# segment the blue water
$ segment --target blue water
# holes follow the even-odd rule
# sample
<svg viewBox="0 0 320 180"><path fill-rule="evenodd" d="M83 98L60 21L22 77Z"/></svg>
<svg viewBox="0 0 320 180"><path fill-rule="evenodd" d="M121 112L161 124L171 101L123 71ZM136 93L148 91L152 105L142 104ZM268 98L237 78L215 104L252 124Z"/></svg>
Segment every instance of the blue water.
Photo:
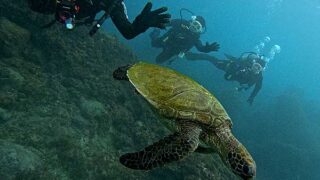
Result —
<svg viewBox="0 0 320 180"><path fill-rule="evenodd" d="M207 23L207 33L202 36L202 41L217 42L222 46L220 50L211 54L223 59L223 52L237 56L244 52L250 51L266 36L272 37L265 49L266 54L273 44L281 45L281 53L275 56L264 73L264 79L263 86L252 106L247 105L246 100L250 91L245 93L237 93L233 91L237 83L225 82L222 73L211 64L204 61L191 62L184 59L178 59L170 65L166 65L188 75L199 82L217 96L228 111L234 122L234 131L237 136L248 148L253 155L257 164L257 179L320 179L319 169L320 165L320 125L319 121L320 109L319 104L320 98L320 75L319 71L320 65L320 22L320 0L226 0L222 1L204 0L199 1L185 0L177 0L173 1L154 1L154 7L167 6L174 19L179 17L179 8L188 8L198 15L205 16ZM151 30L131 41L121 40L132 48L139 58L154 63L154 59L160 50L151 47L148 34ZM131 20L140 12L146 2L127 1L128 14ZM114 33L121 37L109 21L105 26L106 31ZM190 15L186 14L186 19Z"/></svg>

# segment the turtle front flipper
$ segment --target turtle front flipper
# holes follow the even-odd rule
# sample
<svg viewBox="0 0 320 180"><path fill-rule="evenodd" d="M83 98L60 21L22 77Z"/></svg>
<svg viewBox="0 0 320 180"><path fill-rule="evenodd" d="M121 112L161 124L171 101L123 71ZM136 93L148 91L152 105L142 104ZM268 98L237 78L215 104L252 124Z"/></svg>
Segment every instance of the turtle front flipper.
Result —
<svg viewBox="0 0 320 180"><path fill-rule="evenodd" d="M127 80L127 81L129 80L127 76L127 71L132 65L129 64L129 65L118 67L113 73L113 78L119 80Z"/></svg>
<svg viewBox="0 0 320 180"><path fill-rule="evenodd" d="M182 159L191 153L198 147L199 141L199 137L201 132L201 128L200 128L195 125L184 128L179 132L177 132L147 147L143 150L138 152L126 154L120 157L120 162L125 166L132 169L143 170L149 170L166 164L171 162L180 160Z"/></svg>

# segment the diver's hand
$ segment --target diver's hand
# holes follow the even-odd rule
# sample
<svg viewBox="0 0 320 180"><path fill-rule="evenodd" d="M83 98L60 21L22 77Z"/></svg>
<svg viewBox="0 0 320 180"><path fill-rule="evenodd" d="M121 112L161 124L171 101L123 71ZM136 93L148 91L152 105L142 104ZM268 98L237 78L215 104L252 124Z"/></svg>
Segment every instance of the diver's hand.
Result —
<svg viewBox="0 0 320 180"><path fill-rule="evenodd" d="M254 99L255 98L249 97L247 101L249 104L250 105L254 104L253 103Z"/></svg>
<svg viewBox="0 0 320 180"><path fill-rule="evenodd" d="M205 48L207 52L216 51L218 51L220 47L220 45L216 42L209 44L207 41L205 47Z"/></svg>
<svg viewBox="0 0 320 180"><path fill-rule="evenodd" d="M133 23L137 29L141 32L145 32L148 28L153 27L159 28L161 29L165 29L167 23L168 24L170 21L171 15L166 13L167 14L164 14L168 9L165 7L160 8L153 11L151 11L152 7L152 3L150 2L148 2L144 8L141 13L135 20Z"/></svg>

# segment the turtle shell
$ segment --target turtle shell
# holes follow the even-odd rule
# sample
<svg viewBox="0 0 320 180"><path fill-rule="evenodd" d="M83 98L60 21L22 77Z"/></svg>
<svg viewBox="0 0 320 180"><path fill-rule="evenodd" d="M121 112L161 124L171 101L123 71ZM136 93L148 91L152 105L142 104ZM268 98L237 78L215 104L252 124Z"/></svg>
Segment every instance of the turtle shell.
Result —
<svg viewBox="0 0 320 180"><path fill-rule="evenodd" d="M157 65L139 62L128 69L127 74L129 80L140 94L153 106L158 109L160 114L165 117L171 119L192 120L206 125L215 127L219 126L227 121L231 124L230 118L221 104L211 93L199 84L190 78L171 69Z"/></svg>

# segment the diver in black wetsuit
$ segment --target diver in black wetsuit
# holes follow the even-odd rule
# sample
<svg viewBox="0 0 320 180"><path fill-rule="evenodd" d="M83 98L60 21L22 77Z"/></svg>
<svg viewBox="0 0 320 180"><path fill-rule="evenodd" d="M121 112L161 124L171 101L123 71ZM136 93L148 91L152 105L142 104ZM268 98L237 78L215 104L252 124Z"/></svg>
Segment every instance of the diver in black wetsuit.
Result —
<svg viewBox="0 0 320 180"><path fill-rule="evenodd" d="M171 15L167 14L163 14L167 11L167 7L163 7L153 11L151 11L152 5L150 2L146 4L145 8L143 10L136 18L132 24L128 19L125 5L123 0L28 0L30 8L35 11L46 14L51 14L55 13L55 20L44 27L49 27L57 21L63 23L67 29L73 29L77 25L92 25L95 21L96 23L92 29L89 33L92 35L98 30L106 19L110 17L117 28L126 39L131 39L144 32L151 27L161 28L165 28L166 24L169 23ZM96 22L95 17L97 13L102 11L106 13Z"/></svg>
<svg viewBox="0 0 320 180"><path fill-rule="evenodd" d="M206 28L206 24L204 18L200 16L193 16L192 20L176 19L172 20L168 25L168 27L172 27L165 34L160 37L160 30L154 30L150 35L152 47L161 48L164 50L156 57L156 63L162 63L168 60L177 54L181 57L193 47L195 46L198 50L198 51L206 53L213 51L218 51L219 47L219 44L215 42L211 44L207 42L204 46L200 40L200 36Z"/></svg>
<svg viewBox="0 0 320 180"><path fill-rule="evenodd" d="M213 56L207 54L195 53L188 53L185 55L186 59L191 60L207 60L211 62L219 69L225 72L224 78L229 81L237 81L241 85L237 89L238 91L247 90L254 85L255 85L254 89L251 94L247 101L250 105L253 103L254 99L262 87L263 77L262 73L266 65L266 61L264 61L262 57L255 53L248 52L250 53L245 53L239 58L234 57L226 55L228 60L220 60Z"/></svg>

